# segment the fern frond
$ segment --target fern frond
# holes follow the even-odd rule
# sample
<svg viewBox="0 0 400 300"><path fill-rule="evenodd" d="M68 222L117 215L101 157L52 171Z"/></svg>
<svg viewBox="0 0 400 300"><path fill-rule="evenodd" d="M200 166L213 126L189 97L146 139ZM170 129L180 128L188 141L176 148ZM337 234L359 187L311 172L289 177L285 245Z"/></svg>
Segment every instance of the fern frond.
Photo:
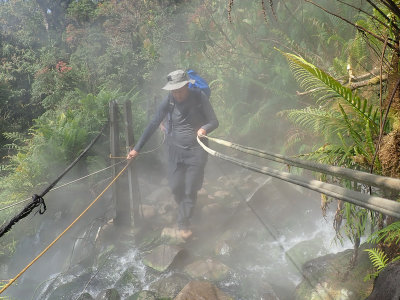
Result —
<svg viewBox="0 0 400 300"><path fill-rule="evenodd" d="M382 250L375 248L371 249L367 249L363 251L369 252L368 253L369 257L373 265L377 270L377 271L381 271L387 264L388 260L388 258L385 253Z"/></svg>
<svg viewBox="0 0 400 300"><path fill-rule="evenodd" d="M362 99L356 95L348 88L342 85L327 73L300 57L293 54L281 52L287 58L290 67L295 77L301 86L307 91L309 91L317 97L317 102L325 101L329 99L338 99L342 100L353 109L354 112L362 119L370 123L370 127L376 132L378 132L379 124L376 116L378 108L375 107L371 104L369 105L366 99Z"/></svg>
<svg viewBox="0 0 400 300"><path fill-rule="evenodd" d="M400 221L397 221L378 231L373 233L367 240L367 242L374 243L378 243L382 241L385 243L393 243L391 242L399 243L400 241Z"/></svg>
<svg viewBox="0 0 400 300"><path fill-rule="evenodd" d="M346 126L343 124L343 120L338 112L323 110L323 109L307 107L303 109L295 109L282 111L280 115L286 115L288 119L297 124L303 127L311 130L316 133L327 133L331 134L336 132L345 130Z"/></svg>

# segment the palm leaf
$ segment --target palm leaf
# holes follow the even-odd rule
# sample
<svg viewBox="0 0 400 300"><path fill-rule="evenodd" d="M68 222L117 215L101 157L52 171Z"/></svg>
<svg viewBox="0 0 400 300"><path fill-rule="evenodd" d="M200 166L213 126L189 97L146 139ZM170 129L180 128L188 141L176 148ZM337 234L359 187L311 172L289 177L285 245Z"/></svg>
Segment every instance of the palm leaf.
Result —
<svg viewBox="0 0 400 300"><path fill-rule="evenodd" d="M281 52L287 59L294 75L301 87L317 96L317 102L324 101L330 99L339 99L351 107L356 114L362 119L370 123L370 127L376 132L378 132L379 124L378 125L377 113L378 109L372 105L369 105L366 99L362 99L356 95L348 88L339 83L339 82L322 70L300 57L293 54Z"/></svg>

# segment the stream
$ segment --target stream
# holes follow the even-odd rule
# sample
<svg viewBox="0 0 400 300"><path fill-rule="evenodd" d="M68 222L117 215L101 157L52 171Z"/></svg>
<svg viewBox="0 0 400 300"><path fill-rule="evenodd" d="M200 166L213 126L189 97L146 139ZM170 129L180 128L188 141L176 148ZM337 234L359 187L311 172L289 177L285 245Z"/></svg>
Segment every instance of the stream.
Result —
<svg viewBox="0 0 400 300"><path fill-rule="evenodd" d="M351 247L350 243L343 245L334 242L335 233L332 226L333 211L329 210L325 220L320 210L320 195L300 187L258 174L239 169L210 157L207 167L204 187L199 193L194 220L194 238L182 245L185 254L177 258L173 266L164 272L156 272L144 264L143 256L160 243L156 237L164 227L173 226L175 208L162 171L164 166L155 164L152 169L146 171L146 176L140 173L139 178L142 203L150 211L154 207L157 213L149 213L140 230L116 230L110 221L114 215L109 193L63 238L39 260L6 291L5 295L13 299L77 299L83 291L94 297L107 288L116 288L123 300L141 290L154 290L161 279L187 278L184 267L199 259L217 261L229 267L228 275L213 283L220 289L236 299L263 299L267 293L272 293L279 299L294 299L295 287L303 280L301 266L309 260L330 253L335 253ZM92 200L94 194L87 191L87 184L83 183L53 193L46 198L48 209L45 214L27 218L16 226L35 226L36 234L22 238L18 244L14 255L1 270L1 279L12 278L53 240ZM136 284L126 284L122 280L129 270ZM149 162L144 160L143 165Z"/></svg>

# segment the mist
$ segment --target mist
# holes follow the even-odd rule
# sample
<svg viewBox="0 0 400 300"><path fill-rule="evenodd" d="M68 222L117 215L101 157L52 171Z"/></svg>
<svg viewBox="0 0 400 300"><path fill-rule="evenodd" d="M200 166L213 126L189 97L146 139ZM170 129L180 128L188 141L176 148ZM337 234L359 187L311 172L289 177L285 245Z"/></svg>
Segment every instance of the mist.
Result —
<svg viewBox="0 0 400 300"><path fill-rule="evenodd" d="M291 18L294 9L297 17L305 19L311 14L322 15L316 10L305 10L293 0L275 4L276 20L272 8L260 9L259 4L236 0L230 13L225 2L160 1L152 3L144 1L133 4L128 1L78 1L65 12L65 16L51 28L51 18L43 18L39 4L48 4L47 16L55 17L55 7L44 1L28 1L20 15L28 19L34 15L40 20L41 28L29 31L33 41L22 40L32 47L38 42L35 70L23 75L33 81L31 92L23 98L32 107L29 124L54 124L53 120L68 119L67 110L95 112L92 122L75 124L74 130L85 129L88 133L71 140L58 131L43 144L50 144L45 153L34 157L44 169L31 177L29 184L12 186L12 171L2 172L2 195L26 196L39 192L74 158L107 118L109 101L116 100L120 104L127 100L132 102L135 142L139 138L158 105L167 93L161 89L169 72L178 69L194 69L209 82L212 93L210 99L220 123L219 128L211 135L248 146L291 155L306 153L324 139L316 135L300 143L296 138L304 133L283 116L282 111L312 104L311 97L297 97L296 92L299 88L281 51L305 54L304 44L317 53L320 47L309 26L295 26L298 18ZM325 218L320 209L321 195L267 176L249 171L209 155L203 187L199 193L193 217L194 237L185 243L179 244L182 252L165 272L156 272L143 263L146 255L163 242L160 236L164 229L176 227L177 207L167 183L167 150L162 132L158 130L144 148L143 153L132 163L139 183L135 191L139 196L141 219L136 226L120 227L115 224L115 203L109 189L72 229L34 264L2 295L11 299L69 299L70 294L61 298L62 287L69 284L75 300L83 293L88 293L94 298L106 289L115 287L124 300L142 290L155 290L159 280L187 273L186 267L196 261L211 261L228 267L225 276L211 282L234 299L271 299L268 295L283 299L295 299L296 286L305 278L304 264L317 257L351 248L351 242L339 243L335 238L336 233L331 224L336 207L329 207ZM12 255L1 255L0 279L6 281L15 276L68 226L110 182L112 173L108 170L48 194L45 198L47 210L43 215L33 213L17 224L7 238L14 241ZM109 158L109 131L89 154L58 185L71 181L123 160ZM211 148L258 165L288 171L285 166L248 156L209 142ZM13 40L12 30L24 20L9 17L0 36L5 40ZM125 173L117 182L121 197L129 199L127 178ZM120 153L123 158L126 153L122 111L120 106ZM135 276L136 284L122 284L121 279L129 269ZM30 138L26 130L25 144L34 145L41 134L39 129ZM16 117L5 120L15 125L1 127L2 132L11 132L20 119ZM7 5L19 5L13 1L1 1L2 17L7 15ZM21 90L27 88L9 79L7 88ZM4 165L13 162L8 156L17 153L10 149L1 161ZM293 168L294 172L311 179L313 174ZM12 212L0 212L2 223L10 218ZM60 61L65 62L64 69L55 69ZM16 102L22 98L14 95L10 100ZM71 5L72 1L60 1L65 5ZM67 117L56 116L61 110Z"/></svg>

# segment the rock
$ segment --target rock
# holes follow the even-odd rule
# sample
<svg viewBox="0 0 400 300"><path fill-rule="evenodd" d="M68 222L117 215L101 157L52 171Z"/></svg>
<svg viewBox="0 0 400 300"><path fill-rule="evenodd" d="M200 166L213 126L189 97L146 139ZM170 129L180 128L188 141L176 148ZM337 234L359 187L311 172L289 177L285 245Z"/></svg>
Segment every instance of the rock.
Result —
<svg viewBox="0 0 400 300"><path fill-rule="evenodd" d="M219 190L214 193L214 197L218 199L224 200L231 196L231 193L225 190Z"/></svg>
<svg viewBox="0 0 400 300"><path fill-rule="evenodd" d="M117 290L115 289L108 289L103 291L96 297L96 299L94 300L119 300L121 299L119 294Z"/></svg>
<svg viewBox="0 0 400 300"><path fill-rule="evenodd" d="M81 294L77 300L94 300L94 298L88 293L85 293Z"/></svg>
<svg viewBox="0 0 400 300"><path fill-rule="evenodd" d="M175 212L177 208L177 206L176 204L171 202L172 203L167 202L169 203L161 203L158 207L158 214L162 215L171 212Z"/></svg>
<svg viewBox="0 0 400 300"><path fill-rule="evenodd" d="M201 208L201 210L202 214L207 215L211 214L215 214L222 211L224 207L219 203L212 203L207 205L206 205Z"/></svg>
<svg viewBox="0 0 400 300"><path fill-rule="evenodd" d="M233 298L229 296L219 289L214 285L209 282L203 281L191 281L183 288L174 300L200 300L204 299L211 300L233 300Z"/></svg>
<svg viewBox="0 0 400 300"><path fill-rule="evenodd" d="M157 297L158 300L158 298L167 299L173 299L184 287L189 281L187 277L180 274L174 274L166 278L163 278L157 281L152 283L150 286L150 290L155 292Z"/></svg>
<svg viewBox="0 0 400 300"><path fill-rule="evenodd" d="M219 241L218 241L215 247L215 254L218 255L224 256L228 256L231 254L232 250L231 246L225 241L223 240Z"/></svg>
<svg viewBox="0 0 400 300"><path fill-rule="evenodd" d="M197 261L185 267L185 272L193 278L200 279L204 279L212 281L221 281L225 279L228 275L231 270L225 265L217 261L210 259L206 259L208 260L203 260Z"/></svg>
<svg viewBox="0 0 400 300"><path fill-rule="evenodd" d="M163 231L159 228L153 229L149 226L145 228L143 228L136 234L135 239L139 249L150 249L154 247L154 245L159 245L161 241L161 231Z"/></svg>
<svg viewBox="0 0 400 300"><path fill-rule="evenodd" d="M159 220L161 224L170 225L171 227L171 225L175 224L176 220L176 216L175 211L174 213L170 213L159 216L158 219Z"/></svg>
<svg viewBox="0 0 400 300"><path fill-rule="evenodd" d="M153 249L150 254L146 255L143 260L144 264L160 272L165 271L172 263L176 257L182 250L180 247L172 245L167 245L163 244Z"/></svg>
<svg viewBox="0 0 400 300"><path fill-rule="evenodd" d="M391 263L390 263L381 271L379 275L376 279L374 283L374 287L372 292L370 296L366 300L394 299L400 299L400 261L396 261Z"/></svg>
<svg viewBox="0 0 400 300"><path fill-rule="evenodd" d="M151 193L146 196L146 203L148 200L148 203L159 203L164 201L167 200L169 201L172 200L172 195L169 188L164 186L165 187L159 187L154 189Z"/></svg>
<svg viewBox="0 0 400 300"><path fill-rule="evenodd" d="M199 197L203 196L207 196L208 194L207 190L203 187L198 191L198 195Z"/></svg>
<svg viewBox="0 0 400 300"><path fill-rule="evenodd" d="M164 243L172 245L178 245L183 244L186 242L185 241L182 237L179 232L179 229L175 228L169 228L167 227L163 229L161 233L161 239Z"/></svg>
<svg viewBox="0 0 400 300"><path fill-rule="evenodd" d="M366 275L373 270L367 253L363 250L368 246L364 243L359 250L359 255L357 264L353 269L349 270L349 262L354 250L350 249L336 254L330 254L308 261L303 265L302 272L305 279L296 288L296 300L321 299L353 299L365 299L369 294L372 289L372 282L365 282L361 279ZM324 298L320 295L329 295Z"/></svg>
<svg viewBox="0 0 400 300"><path fill-rule="evenodd" d="M74 278L72 281L66 283L59 286L52 292L48 298L50 300L64 300L70 299L70 296L73 295L82 293L84 287L86 282L90 279L90 275L86 273L83 276Z"/></svg>
<svg viewBox="0 0 400 300"><path fill-rule="evenodd" d="M123 291L130 288L134 287L135 291L141 289L141 282L135 272L135 268L131 267L124 271L124 272L115 284L114 288L120 291Z"/></svg>
<svg viewBox="0 0 400 300"><path fill-rule="evenodd" d="M316 257L327 254L328 250L324 247L323 242L323 236L316 236L314 239L310 240L303 241L297 244L288 250L285 254L290 260L295 262L297 266L303 266L304 263Z"/></svg>
<svg viewBox="0 0 400 300"><path fill-rule="evenodd" d="M140 209L140 213L143 213L142 217L144 218L142 219L148 219L153 217L157 215L157 211L155 207L151 205L148 205L142 204Z"/></svg>
<svg viewBox="0 0 400 300"><path fill-rule="evenodd" d="M154 292L148 291L140 291L129 297L125 300L157 300L157 299Z"/></svg>

